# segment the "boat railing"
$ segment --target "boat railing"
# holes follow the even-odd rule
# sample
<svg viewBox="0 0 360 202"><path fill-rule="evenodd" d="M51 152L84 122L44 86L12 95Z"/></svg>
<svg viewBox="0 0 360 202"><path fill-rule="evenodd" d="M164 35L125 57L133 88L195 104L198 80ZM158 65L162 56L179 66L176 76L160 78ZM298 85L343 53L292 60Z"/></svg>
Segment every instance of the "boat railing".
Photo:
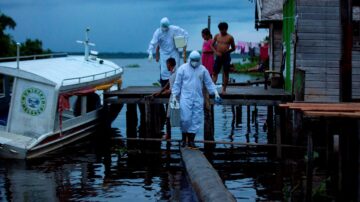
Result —
<svg viewBox="0 0 360 202"><path fill-rule="evenodd" d="M33 60L45 58L49 58L64 57L68 56L68 54L66 53L50 53L48 54L40 54L24 56L20 56L19 59L22 60ZM15 56L13 57L8 57L0 58L0 61L14 61L18 58Z"/></svg>
<svg viewBox="0 0 360 202"><path fill-rule="evenodd" d="M118 68L107 72L91 75L87 76L70 78L66 79L63 80L61 86L63 86L74 85L83 83L87 82L91 82L97 80L102 79L122 73L122 68Z"/></svg>

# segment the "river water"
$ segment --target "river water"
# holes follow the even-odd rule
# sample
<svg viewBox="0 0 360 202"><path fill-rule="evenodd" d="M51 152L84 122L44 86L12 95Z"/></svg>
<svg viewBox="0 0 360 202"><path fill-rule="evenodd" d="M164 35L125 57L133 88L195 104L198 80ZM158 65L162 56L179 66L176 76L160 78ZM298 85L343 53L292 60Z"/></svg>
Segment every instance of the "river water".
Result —
<svg viewBox="0 0 360 202"><path fill-rule="evenodd" d="M100 131L99 135L84 142L48 155L38 160L30 161L0 160L0 201L139 201L197 201L194 192L189 184L188 180L181 162L177 143L173 143L169 149L163 142L159 148L151 151L142 150L140 145L130 148L126 142L106 137L126 137L126 129L125 106L112 125L112 129ZM274 151L270 148L260 148L241 146L218 145L214 153L206 154L213 165L218 171L226 186L238 201L285 200L291 197L291 189L299 184L297 173L304 172L300 161L291 160L285 164L277 161L273 157ZM243 109L242 122L234 126L231 106L215 106L215 139L235 142L268 143L267 133L261 129L266 119L266 108L258 106L258 119L251 123L248 129L246 122L246 108ZM144 59L112 59L118 64L124 66L137 64L141 67L126 67L123 79L123 87L151 85L159 79L159 66L155 63L150 63ZM230 75L238 82L250 79L249 75ZM172 138L180 139L180 128L172 128ZM195 138L199 140L203 139L201 131ZM256 108L251 107L251 112ZM301 157L303 151L299 151Z"/></svg>

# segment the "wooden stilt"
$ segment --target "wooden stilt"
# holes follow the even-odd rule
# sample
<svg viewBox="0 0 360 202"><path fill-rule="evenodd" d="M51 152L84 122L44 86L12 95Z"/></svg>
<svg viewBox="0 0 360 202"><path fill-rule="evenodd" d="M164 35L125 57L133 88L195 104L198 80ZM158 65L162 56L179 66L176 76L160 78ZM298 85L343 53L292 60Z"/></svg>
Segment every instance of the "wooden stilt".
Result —
<svg viewBox="0 0 360 202"><path fill-rule="evenodd" d="M282 158L282 153L281 146L280 146L282 141L281 140L281 132L280 115L278 114L275 115L276 132L276 140L277 150L276 155L277 153L277 158Z"/></svg>
<svg viewBox="0 0 360 202"><path fill-rule="evenodd" d="M151 107L150 102L147 102L146 100L145 105L145 137L150 138L151 136L152 131L151 130Z"/></svg>
<svg viewBox="0 0 360 202"><path fill-rule="evenodd" d="M312 200L312 188L313 170L313 145L312 134L310 130L308 134L307 153L307 158L306 173L307 177L306 186L306 200L307 202L311 202Z"/></svg>
<svg viewBox="0 0 360 202"><path fill-rule="evenodd" d="M213 105L210 104L210 100L209 95L206 89L203 90L204 96L204 140L214 140L214 124Z"/></svg>
<svg viewBox="0 0 360 202"><path fill-rule="evenodd" d="M258 110L256 105L254 105L254 109L252 113L252 123L255 123L256 122Z"/></svg>
<svg viewBox="0 0 360 202"><path fill-rule="evenodd" d="M136 137L137 135L137 131L136 131L138 119L137 116L136 104L127 104L126 119L127 120L126 123L127 130L126 131L127 137Z"/></svg>
<svg viewBox="0 0 360 202"><path fill-rule="evenodd" d="M341 191L341 184L342 178L341 165L341 161L340 144L340 137L337 133L336 135L333 135L333 149L334 155L335 171L336 175L334 176L337 190L339 194Z"/></svg>
<svg viewBox="0 0 360 202"><path fill-rule="evenodd" d="M357 147L358 156L356 157L358 157L357 176L358 180L357 178L357 197L359 201L360 197L360 147ZM357 145L360 145L360 120L358 120L357 123Z"/></svg>
<svg viewBox="0 0 360 202"><path fill-rule="evenodd" d="M235 122L236 126L237 126L242 123L242 105L237 105L235 109L236 109L236 120Z"/></svg>
<svg viewBox="0 0 360 202"><path fill-rule="evenodd" d="M274 142L273 139L274 139L273 136L274 125L273 118L273 106L268 106L267 109L267 116L266 125L268 133L268 141L269 143L273 143Z"/></svg>
<svg viewBox="0 0 360 202"><path fill-rule="evenodd" d="M251 131L250 122L250 105L247 105L247 129L248 135Z"/></svg>

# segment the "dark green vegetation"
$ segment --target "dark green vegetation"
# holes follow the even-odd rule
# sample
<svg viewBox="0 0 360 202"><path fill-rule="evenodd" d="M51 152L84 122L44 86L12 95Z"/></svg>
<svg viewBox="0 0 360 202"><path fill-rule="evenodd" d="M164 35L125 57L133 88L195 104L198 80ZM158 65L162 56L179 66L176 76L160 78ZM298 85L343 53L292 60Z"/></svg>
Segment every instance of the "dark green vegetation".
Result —
<svg viewBox="0 0 360 202"><path fill-rule="evenodd" d="M8 28L14 30L16 26L16 22L10 17L0 12L0 57L5 57L16 56L16 43L13 39L13 38L10 34L6 34L5 32ZM41 41L37 39L34 40L30 39L26 39L26 41L20 45L20 54L23 55L28 55L41 54L48 53L52 52L48 49L49 50L43 50Z"/></svg>

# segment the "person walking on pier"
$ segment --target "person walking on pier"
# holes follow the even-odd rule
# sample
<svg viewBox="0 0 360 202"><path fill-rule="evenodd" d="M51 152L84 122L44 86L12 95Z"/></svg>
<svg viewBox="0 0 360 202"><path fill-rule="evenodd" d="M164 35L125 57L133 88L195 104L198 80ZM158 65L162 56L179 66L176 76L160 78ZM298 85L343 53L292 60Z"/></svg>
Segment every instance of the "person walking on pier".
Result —
<svg viewBox="0 0 360 202"><path fill-rule="evenodd" d="M217 101L221 100L219 95L207 69L201 64L199 51L192 51L189 57L189 62L182 65L178 68L174 85L173 85L171 93L172 93L171 98L176 104L177 106L177 102L180 102L180 123L182 134L182 146L185 147L187 142L190 148L195 148L196 147L194 143L195 136L199 129L201 125L203 117L203 104L204 100L203 91L203 84L206 88L210 94L215 94L215 100Z"/></svg>
<svg viewBox="0 0 360 202"><path fill-rule="evenodd" d="M175 59L177 66L180 64L180 57L179 52L175 45L174 37L181 36L185 37L186 42L188 39L188 32L182 28L177 26L171 25L169 19L165 17L160 20L160 28L156 29L150 42L148 50L149 56L149 61L153 60L153 52L155 48L159 48L160 56L160 81L161 87L164 87L168 81L171 74L170 71L168 71L166 63L167 59L171 57Z"/></svg>
<svg viewBox="0 0 360 202"><path fill-rule="evenodd" d="M221 22L218 26L220 33L215 35L213 45L215 48L216 60L215 58L214 70L213 79L214 83L216 83L218 78L218 74L220 73L222 66L223 68L223 77L222 94L226 93L226 89L229 78L230 64L231 60L230 53L234 51L235 51L235 44L233 36L227 33L228 28L228 24L225 22Z"/></svg>

